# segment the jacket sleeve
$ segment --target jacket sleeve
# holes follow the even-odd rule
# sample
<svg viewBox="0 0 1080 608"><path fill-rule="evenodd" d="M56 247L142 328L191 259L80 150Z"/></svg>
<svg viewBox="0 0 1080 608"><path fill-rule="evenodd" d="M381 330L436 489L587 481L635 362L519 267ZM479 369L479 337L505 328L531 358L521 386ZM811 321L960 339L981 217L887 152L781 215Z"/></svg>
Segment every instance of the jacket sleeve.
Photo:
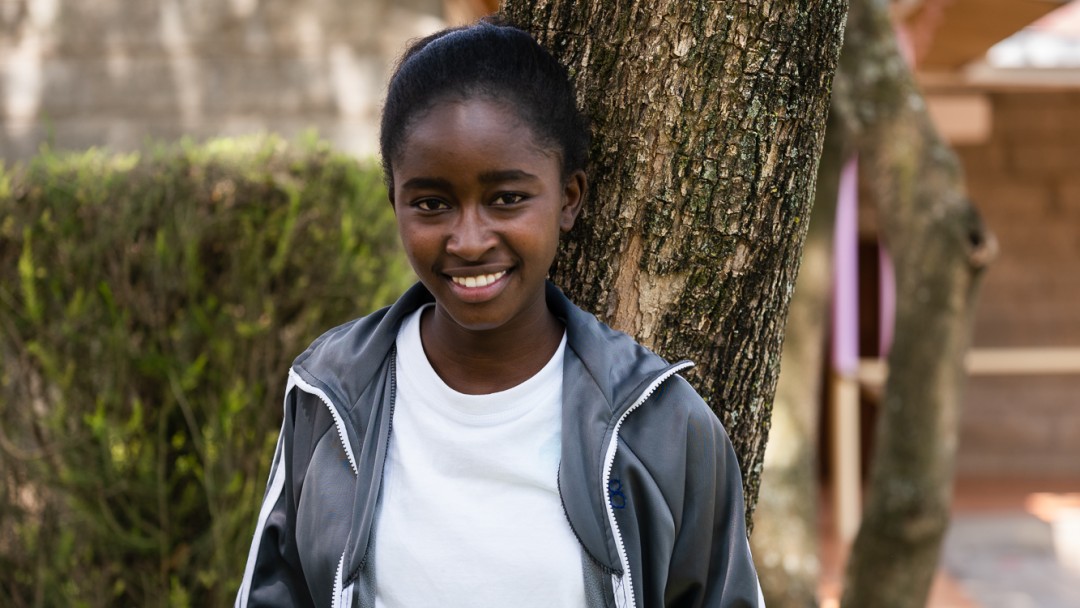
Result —
<svg viewBox="0 0 1080 608"><path fill-rule="evenodd" d="M764 604L747 537L741 475L736 455L726 432L714 414L706 409L691 416L688 421L686 453L688 470L680 525L676 537L669 573L679 580L669 580L665 601L665 605L682 607L763 608Z"/></svg>
<svg viewBox="0 0 1080 608"><path fill-rule="evenodd" d="M291 381L286 391L285 415L271 467L267 488L259 514L253 540L249 551L243 579L235 603L235 608L246 608L279 606L284 607L307 607L313 604L300 564L295 535L296 503L294 498L293 441L295 404L295 394Z"/></svg>

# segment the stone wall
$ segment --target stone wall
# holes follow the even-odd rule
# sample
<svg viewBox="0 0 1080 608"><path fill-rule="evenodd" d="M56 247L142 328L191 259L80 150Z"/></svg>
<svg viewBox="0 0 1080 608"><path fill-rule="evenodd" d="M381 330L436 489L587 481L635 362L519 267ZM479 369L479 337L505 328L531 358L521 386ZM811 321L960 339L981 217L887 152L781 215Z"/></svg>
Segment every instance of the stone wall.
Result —
<svg viewBox="0 0 1080 608"><path fill-rule="evenodd" d="M341 148L356 154L371 154L376 150L378 113L388 73L406 41L442 27L442 0L1 0L0 5L0 160L27 158L47 139L62 149L103 145L122 150L141 147L148 137L170 139L273 131L292 136L312 128Z"/></svg>
<svg viewBox="0 0 1080 608"><path fill-rule="evenodd" d="M981 144L956 147L966 169L971 196L1000 241L1000 255L986 275L976 320L974 339L976 347L1080 347L1080 91L1003 91L988 92L993 118L989 139ZM1080 475L1080 374L1062 375L973 376L969 381L961 426L959 470L961 475L1011 474L1033 476Z"/></svg>

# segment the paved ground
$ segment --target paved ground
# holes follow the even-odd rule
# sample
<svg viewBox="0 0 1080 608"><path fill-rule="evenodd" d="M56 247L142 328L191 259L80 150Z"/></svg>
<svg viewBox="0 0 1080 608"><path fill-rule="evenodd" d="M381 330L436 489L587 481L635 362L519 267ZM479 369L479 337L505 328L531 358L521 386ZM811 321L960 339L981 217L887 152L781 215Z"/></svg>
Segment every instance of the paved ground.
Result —
<svg viewBox="0 0 1080 608"><path fill-rule="evenodd" d="M956 485L952 523L943 548L938 572L927 608L1080 608L1080 480L1008 480L961 481ZM826 504L823 509L823 573L821 586L822 608L836 608L843 549L828 540L832 533Z"/></svg>
<svg viewBox="0 0 1080 608"><path fill-rule="evenodd" d="M983 496L983 505L973 504L972 488L967 489L969 496L961 497L943 548L941 569L959 584L976 605L986 608L1080 608L1080 494L1068 491L1075 488L1054 487L1049 491L1026 487L1038 482L1020 482L1009 488L996 488L997 496Z"/></svg>

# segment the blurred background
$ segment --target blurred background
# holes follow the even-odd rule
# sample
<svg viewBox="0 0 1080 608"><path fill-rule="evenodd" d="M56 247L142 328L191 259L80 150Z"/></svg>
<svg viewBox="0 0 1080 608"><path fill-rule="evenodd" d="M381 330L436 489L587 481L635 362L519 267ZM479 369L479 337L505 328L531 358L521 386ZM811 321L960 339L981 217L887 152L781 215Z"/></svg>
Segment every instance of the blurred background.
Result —
<svg viewBox="0 0 1080 608"><path fill-rule="evenodd" d="M937 127L963 160L970 195L1000 242L1000 254L985 279L968 366L969 378L960 426L954 516L931 606L1080 607L1080 1L1006 0L899 0L893 3L897 29ZM363 160L376 153L378 118L385 81L406 41L448 25L469 22L498 8L487 0L0 0L0 161L9 168L49 150L104 149L118 153L150 150L163 141L275 133L295 140L314 130L331 148ZM882 382L881 353L891 308L887 267L881 266L873 207L859 204L857 278L859 355L857 431L842 435L823 423L821 458L823 559L821 591L824 604L835 603L841 561L858 519L837 503L858 499ZM7 520L41 515L44 498L28 497L9 476L5 495ZM28 257L25 240L1 262L13 266ZM218 163L219 150L187 156L188 166L203 167L200 154ZM216 205L232 191L218 184L204 195ZM4 351L4 377L17 373L16 354ZM10 432L18 428L9 399L1 421ZM0 533L0 555L8 544L29 540ZM258 494L266 470L250 469L260 479L246 492ZM834 393L822 397L822 413L829 418ZM272 157L280 144L254 146ZM266 177L253 182L290 183L289 178ZM403 266L393 280L408 282ZM284 159L285 174L299 160ZM371 270L347 270L370 278Z"/></svg>
<svg viewBox="0 0 1080 608"><path fill-rule="evenodd" d="M1001 0L893 2L897 35L924 91L926 104L940 134L951 144L963 163L970 197L999 241L1000 252L984 278L967 365L969 375L960 423L953 519L943 550L939 577L929 604L933 606L1055 607L1080 606L1080 367L1080 199L1077 192L1080 171L1080 3ZM830 431L836 424L824 425L822 452L826 537L836 540L840 560L858 522L836 504L850 499L864 474L884 372L879 354L888 342L892 306L887 265L880 262L873 208L860 196L858 295L860 430L857 442ZM832 562L824 561L826 606L839 582L829 574ZM858 472L835 461L859 453ZM835 407L836 391L824 396Z"/></svg>

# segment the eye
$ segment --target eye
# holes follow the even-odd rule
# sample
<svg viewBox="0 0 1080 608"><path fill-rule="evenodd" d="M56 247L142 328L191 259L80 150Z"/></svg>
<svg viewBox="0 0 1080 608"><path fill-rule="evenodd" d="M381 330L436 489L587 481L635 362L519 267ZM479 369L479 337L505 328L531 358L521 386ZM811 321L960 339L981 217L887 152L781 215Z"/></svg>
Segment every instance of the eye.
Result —
<svg viewBox="0 0 1080 608"><path fill-rule="evenodd" d="M513 205L522 201L527 197L523 194L511 192L506 192L498 195L495 199L492 204L502 206Z"/></svg>
<svg viewBox="0 0 1080 608"><path fill-rule="evenodd" d="M428 212L440 211L449 208L448 204L442 200L430 198L426 198L417 200L411 203L411 206L420 210Z"/></svg>

